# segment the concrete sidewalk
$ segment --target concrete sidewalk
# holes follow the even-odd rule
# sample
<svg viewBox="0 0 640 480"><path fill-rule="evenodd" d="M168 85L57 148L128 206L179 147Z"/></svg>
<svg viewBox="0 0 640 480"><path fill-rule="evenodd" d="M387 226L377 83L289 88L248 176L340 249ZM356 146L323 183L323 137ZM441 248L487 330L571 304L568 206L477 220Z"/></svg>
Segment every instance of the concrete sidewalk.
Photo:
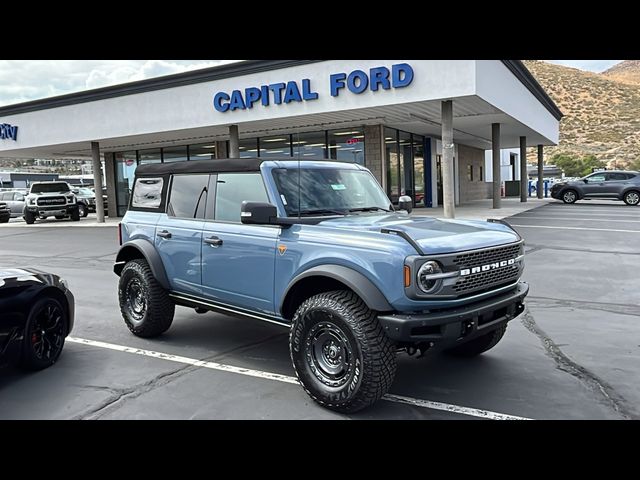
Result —
<svg viewBox="0 0 640 480"><path fill-rule="evenodd" d="M463 205L455 207L455 219L483 220L490 218L501 219L529 210L545 205L556 200L550 198L542 199L532 198L528 198L527 202L521 203L519 197L515 198L502 198L501 209L492 209L492 199L486 199L469 202ZM444 214L442 206L435 208L423 208L413 209L412 216L427 216L439 218L444 218Z"/></svg>

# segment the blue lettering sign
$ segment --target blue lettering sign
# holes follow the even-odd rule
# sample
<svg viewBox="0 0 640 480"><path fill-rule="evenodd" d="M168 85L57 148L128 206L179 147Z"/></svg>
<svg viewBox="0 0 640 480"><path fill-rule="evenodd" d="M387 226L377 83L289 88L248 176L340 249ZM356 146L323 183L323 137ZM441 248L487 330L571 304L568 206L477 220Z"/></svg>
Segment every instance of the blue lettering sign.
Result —
<svg viewBox="0 0 640 480"><path fill-rule="evenodd" d="M405 63L401 64L397 64L392 66L392 84L394 88L400 88L408 86L412 81L414 77L414 73L412 67Z"/></svg>
<svg viewBox="0 0 640 480"><path fill-rule="evenodd" d="M306 100L314 100L318 98L318 94L317 92L313 92L311 91L310 80L308 79L303 79L302 81L303 93L302 91L303 99Z"/></svg>
<svg viewBox="0 0 640 480"><path fill-rule="evenodd" d="M250 88L245 89L246 107L246 108L250 109L253 107L253 103L260 99L261 95L261 90L257 88L252 87Z"/></svg>
<svg viewBox="0 0 640 480"><path fill-rule="evenodd" d="M9 124L3 123L5 124L0 124L0 139L11 139L17 141L18 126L13 126Z"/></svg>
<svg viewBox="0 0 640 480"><path fill-rule="evenodd" d="M301 88L299 82L295 81L282 82L256 87L248 87L243 90L234 90L229 94L225 92L217 92L214 96L213 103L216 110L223 113L229 111L251 109L259 102L263 106L287 104L294 102L317 100L320 94L312 90L311 79L301 79ZM339 97L342 90L347 90L354 94L361 94L368 90L373 92L408 87L414 79L414 71L408 63L394 64L389 68L384 66L371 68L368 72L361 70L354 70L349 73L343 72L331 74L329 78L330 96ZM17 126L14 131L9 128L15 128L4 124L2 128L2 138L9 138L17 135Z"/></svg>
<svg viewBox="0 0 640 480"><path fill-rule="evenodd" d="M285 84L283 83L278 83L276 84L272 84L268 86L269 90L273 92L274 99L274 103L278 105L282 103L281 91L285 88Z"/></svg>
<svg viewBox="0 0 640 480"><path fill-rule="evenodd" d="M346 73L339 73L330 75L330 88L331 96L334 97L338 96L339 90L345 87L344 81L346 77Z"/></svg>
<svg viewBox="0 0 640 480"><path fill-rule="evenodd" d="M232 93L230 102L229 103L229 109L232 111L238 109L245 109L246 107L243 100L242 93L238 90L234 90Z"/></svg>
<svg viewBox="0 0 640 480"><path fill-rule="evenodd" d="M378 87L381 86L385 90L389 90L391 87L389 79L390 72L388 68L384 67L379 67L370 69L370 75L371 91L378 91Z"/></svg>
<svg viewBox="0 0 640 480"><path fill-rule="evenodd" d="M298 89L297 82L291 81L287 83L284 99L284 103L289 103L292 101L297 101L299 102L303 100Z"/></svg>
<svg viewBox="0 0 640 480"><path fill-rule="evenodd" d="M368 77L366 73L360 70L355 70L349 74L347 81L347 87L352 93L359 94L365 91L369 85L369 81Z"/></svg>
<svg viewBox="0 0 640 480"><path fill-rule="evenodd" d="M218 92L214 97L214 108L218 111L222 112L226 112L229 108L229 104L224 102L228 102L230 98L226 93L222 92Z"/></svg>

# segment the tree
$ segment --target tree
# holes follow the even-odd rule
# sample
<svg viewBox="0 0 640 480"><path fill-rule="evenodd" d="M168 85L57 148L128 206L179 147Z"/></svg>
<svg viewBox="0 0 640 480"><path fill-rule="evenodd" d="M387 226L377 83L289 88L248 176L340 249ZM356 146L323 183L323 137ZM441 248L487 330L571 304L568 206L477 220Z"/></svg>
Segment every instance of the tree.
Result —
<svg viewBox="0 0 640 480"><path fill-rule="evenodd" d="M627 167L629 170L636 171L640 171L640 156L637 157L637 158L629 163Z"/></svg>
<svg viewBox="0 0 640 480"><path fill-rule="evenodd" d="M594 168L601 168L605 167L605 162L598 160L596 156L591 154L585 156L581 158L575 155L571 155L564 153L556 153L550 158L549 162L560 168L564 171L565 176L572 177L582 177L592 173Z"/></svg>

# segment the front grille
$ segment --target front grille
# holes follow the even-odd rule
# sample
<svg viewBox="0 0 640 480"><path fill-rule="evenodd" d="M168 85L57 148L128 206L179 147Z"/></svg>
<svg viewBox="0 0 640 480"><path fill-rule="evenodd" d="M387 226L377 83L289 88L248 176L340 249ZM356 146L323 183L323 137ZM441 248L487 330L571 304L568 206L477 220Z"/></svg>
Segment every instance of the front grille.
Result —
<svg viewBox="0 0 640 480"><path fill-rule="evenodd" d="M41 198L37 199L37 205L39 206L43 206L64 205L67 203L65 197L47 197L45 198Z"/></svg>
<svg viewBox="0 0 640 480"><path fill-rule="evenodd" d="M456 293L461 294L483 289L488 287L502 285L517 280L520 273L520 263L515 263L517 264L505 266L490 270L471 274L467 276L460 277L452 288ZM459 255L454 258L453 262L458 268L463 269L478 267L512 259L522 255L523 243L519 244L468 253Z"/></svg>
<svg viewBox="0 0 640 480"><path fill-rule="evenodd" d="M522 248L522 244L518 242L518 244L486 250L482 250L464 254L457 255L454 259L452 263L461 269L476 267L515 258L521 255Z"/></svg>

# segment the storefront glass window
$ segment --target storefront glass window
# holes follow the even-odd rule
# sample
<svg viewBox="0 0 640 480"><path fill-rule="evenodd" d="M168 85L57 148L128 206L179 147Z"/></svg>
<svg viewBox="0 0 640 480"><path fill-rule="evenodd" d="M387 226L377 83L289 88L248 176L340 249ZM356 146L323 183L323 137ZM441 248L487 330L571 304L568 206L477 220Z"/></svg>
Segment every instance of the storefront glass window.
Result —
<svg viewBox="0 0 640 480"><path fill-rule="evenodd" d="M291 157L291 149L290 134L280 135L268 137L260 137L260 146L259 155L261 158L280 157Z"/></svg>
<svg viewBox="0 0 640 480"><path fill-rule="evenodd" d="M215 145L212 141L212 143L205 144L191 145L189 148L189 160L201 160L216 159Z"/></svg>
<svg viewBox="0 0 640 480"><path fill-rule="evenodd" d="M393 203L397 203L400 195L400 185L399 181L400 173L398 154L397 130L386 128L384 129L385 141L385 153L387 161L387 176L388 194Z"/></svg>
<svg viewBox="0 0 640 480"><path fill-rule="evenodd" d="M425 197L426 193L425 188L425 176L424 153L424 136L413 135L413 162L414 184L414 195L413 193L414 201L416 206L426 206Z"/></svg>
<svg viewBox="0 0 640 480"><path fill-rule="evenodd" d="M177 146L167 147L163 148L162 154L163 162L168 163L168 162L187 161L188 159L187 148L186 144L182 146Z"/></svg>
<svg viewBox="0 0 640 480"><path fill-rule="evenodd" d="M364 135L364 130L359 128L347 128L328 132L329 146L329 158L334 160L353 163L357 163L364 166L365 165L364 150L364 144L365 140Z"/></svg>
<svg viewBox="0 0 640 480"><path fill-rule="evenodd" d="M117 216L123 216L128 208L129 200L136 170L137 165L136 158L136 151L115 153L116 187Z"/></svg>
<svg viewBox="0 0 640 480"><path fill-rule="evenodd" d="M157 148L155 149L139 150L139 164L154 163L161 163L161 149Z"/></svg>
<svg viewBox="0 0 640 480"><path fill-rule="evenodd" d="M407 195L413 198L414 194L413 189L413 162L412 147L411 134L401 131L399 133L399 148L400 178L400 195Z"/></svg>
<svg viewBox="0 0 640 480"><path fill-rule="evenodd" d="M293 139L292 143L293 147L293 153L294 157L299 157L304 160L322 160L327 158L326 133L325 131L320 131L318 132L313 132L297 133L293 134Z"/></svg>
<svg viewBox="0 0 640 480"><path fill-rule="evenodd" d="M257 138L249 138L245 139L239 139L239 148L240 158L252 158L258 156L258 149Z"/></svg>

